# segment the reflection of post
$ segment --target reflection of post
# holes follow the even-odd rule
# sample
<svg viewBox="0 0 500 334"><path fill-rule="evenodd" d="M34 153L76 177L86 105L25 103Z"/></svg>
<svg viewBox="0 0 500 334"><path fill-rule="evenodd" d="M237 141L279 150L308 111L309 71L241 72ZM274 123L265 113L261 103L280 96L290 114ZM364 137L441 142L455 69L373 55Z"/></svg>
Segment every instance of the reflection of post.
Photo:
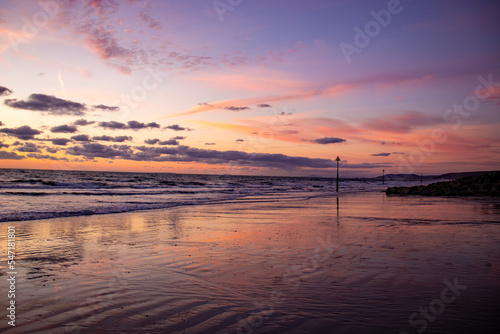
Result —
<svg viewBox="0 0 500 334"><path fill-rule="evenodd" d="M339 197L336 198L337 208L337 217L339 217Z"/></svg>
<svg viewBox="0 0 500 334"><path fill-rule="evenodd" d="M336 192L338 192L339 176L339 163L340 159L338 155L336 159L337 163L337 171L336 186Z"/></svg>
<svg viewBox="0 0 500 334"><path fill-rule="evenodd" d="M339 197L336 198L337 208L337 226L339 226Z"/></svg>

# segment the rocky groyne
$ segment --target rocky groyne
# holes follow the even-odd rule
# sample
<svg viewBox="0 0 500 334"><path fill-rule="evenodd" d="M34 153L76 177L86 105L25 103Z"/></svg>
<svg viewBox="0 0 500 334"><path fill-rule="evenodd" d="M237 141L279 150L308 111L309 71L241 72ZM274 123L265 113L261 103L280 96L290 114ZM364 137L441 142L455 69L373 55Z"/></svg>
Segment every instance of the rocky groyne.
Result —
<svg viewBox="0 0 500 334"><path fill-rule="evenodd" d="M479 176L466 177L451 181L433 183L426 186L396 187L391 187L387 188L386 193L388 195L411 195L434 196L487 196L500 197L500 171L497 172L484 174Z"/></svg>

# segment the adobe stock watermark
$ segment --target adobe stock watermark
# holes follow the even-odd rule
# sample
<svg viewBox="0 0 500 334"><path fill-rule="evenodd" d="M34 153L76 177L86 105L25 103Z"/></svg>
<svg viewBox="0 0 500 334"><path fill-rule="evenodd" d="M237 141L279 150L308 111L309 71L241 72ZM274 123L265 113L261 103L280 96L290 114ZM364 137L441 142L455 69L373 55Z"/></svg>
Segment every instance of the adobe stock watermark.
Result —
<svg viewBox="0 0 500 334"><path fill-rule="evenodd" d="M325 240L318 237L317 239L319 246L314 249L314 254L306 259L299 265L294 265L288 268L281 276L282 282L291 290L287 293L294 293L300 286L302 281L313 275L315 270L319 267L319 263L325 261L332 256L335 249L340 246L334 245L331 240L331 232ZM247 318L238 317L238 323L237 334L243 334L254 333L257 329L264 324L265 317L274 313L276 307L286 302L286 293L280 290L272 290L268 299L261 302L254 301L254 305L257 309L250 314Z"/></svg>
<svg viewBox="0 0 500 334"><path fill-rule="evenodd" d="M42 28L46 26L49 22L59 11L59 5L55 1L51 0L41 0L37 2L42 9L34 13L30 18L23 16L21 19L22 23L22 27L19 33L15 33L9 32L6 37L7 37L9 44L5 49L6 49L10 46L18 53L18 46L26 43L37 35Z"/></svg>
<svg viewBox="0 0 500 334"><path fill-rule="evenodd" d="M128 117L132 112L134 110L138 109L141 103L147 99L151 92L159 88L171 74L167 73L159 67L154 68L150 67L145 67L145 73L139 81L139 83L135 85L129 90L127 94L122 94L112 101L111 104L114 107L118 107L120 114L116 115L112 120L123 120L128 121ZM75 169L79 169L81 161L72 161L59 160L52 162L51 167L54 170ZM94 131L100 131L97 133L103 136L107 134L102 128L96 127Z"/></svg>
<svg viewBox="0 0 500 334"><path fill-rule="evenodd" d="M500 86L500 82L494 82L490 73L486 79L483 75L476 77L480 83L475 89L473 94L466 96L461 103L456 103L444 112L442 117L445 122L452 125L450 131L456 131L462 126L463 120L468 118L480 108L480 100L486 99L496 92L495 87ZM433 128L431 135L432 138L414 142L418 148L413 151L406 157L398 155L399 162L398 171L402 174L415 172L415 168L423 164L428 156L432 155L436 150L437 144L444 143L447 139L446 131L441 128Z"/></svg>
<svg viewBox="0 0 500 334"><path fill-rule="evenodd" d="M243 139L239 140L237 144L237 150L247 152L256 152L263 147L267 147L274 141L276 136L286 130L286 126L293 124L289 120L287 116L292 114L287 111L287 106L279 108L269 120L267 127L262 127L258 132L244 136ZM237 162L239 161L232 161L226 164L227 168L224 173L220 174L221 178L226 177L232 172L238 175L239 169L242 165ZM251 155L248 160L252 161L255 157L255 155Z"/></svg>
<svg viewBox="0 0 500 334"><path fill-rule="evenodd" d="M428 307L420 307L417 312L412 313L409 318L409 325L413 327L418 327L417 332L421 333L425 332L428 327L428 323L436 320L438 315L442 314L445 310L447 305L452 303L461 295L461 291L466 290L467 286L459 284L457 276L455 277L453 283L452 283L447 279L443 281L445 287L441 291L439 298L434 299L429 303ZM400 334L410 334L408 331L401 331Z"/></svg>
<svg viewBox="0 0 500 334"><path fill-rule="evenodd" d="M116 106L120 109L122 118L124 118L133 110L138 108L139 104L147 99L148 95L159 87L163 83L165 79L170 77L170 74L166 73L158 67L154 69L150 67L146 67L145 70L147 72L142 78L141 82L130 89L129 94L121 94L120 97L112 101L112 105Z"/></svg>
<svg viewBox="0 0 500 334"><path fill-rule="evenodd" d="M400 14L404 9L399 0L389 0L387 4L387 9L383 9L378 11L372 10L369 12L374 19L366 23L363 30L359 26L355 26L353 29L355 33L353 40L353 45L342 41L339 46L345 58L347 63L351 63L353 54L360 54L362 50L369 46L372 40L381 34L382 30L388 26L391 23L393 16Z"/></svg>
<svg viewBox="0 0 500 334"><path fill-rule="evenodd" d="M245 0L214 0L213 2L213 6L221 22L225 21L224 20L224 16L226 12L233 12L235 8L241 5L244 1Z"/></svg>
<svg viewBox="0 0 500 334"><path fill-rule="evenodd" d="M116 302L114 298L115 293L127 289L126 280L123 276L123 272L121 271L118 273L113 275L112 279L108 280L108 286L96 291L95 292L95 297L91 297L81 300L79 304L74 311L79 317L73 322L65 324L64 328L66 333L71 334L78 334L99 320L99 315L102 311L113 307Z"/></svg>
<svg viewBox="0 0 500 334"><path fill-rule="evenodd" d="M251 145L251 148L255 151L256 146L258 148L266 147L275 140L278 135L283 133L287 130L287 126L292 125L292 124L287 116L292 115L287 111L287 107L282 107L277 110L272 117L268 120L268 126L261 128L256 134L252 135L248 135L245 141L242 146L247 146Z"/></svg>

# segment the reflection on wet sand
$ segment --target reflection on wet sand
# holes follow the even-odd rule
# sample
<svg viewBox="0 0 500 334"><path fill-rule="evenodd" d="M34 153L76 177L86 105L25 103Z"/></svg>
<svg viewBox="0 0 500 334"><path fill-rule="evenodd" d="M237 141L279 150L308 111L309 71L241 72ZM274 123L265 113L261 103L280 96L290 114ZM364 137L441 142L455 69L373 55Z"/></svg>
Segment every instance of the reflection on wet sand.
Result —
<svg viewBox="0 0 500 334"><path fill-rule="evenodd" d="M337 216L337 224L340 224L339 217L339 197L336 198L337 210L336 209Z"/></svg>
<svg viewBox="0 0 500 334"><path fill-rule="evenodd" d="M403 330L413 333L420 329L409 322L409 316L439 297L445 280L452 282L456 279L468 288L428 325L428 333L467 333L473 328L485 331L496 323L494 311L500 288L500 260L497 255L500 236L500 216L495 208L499 204L486 200L467 201L458 199L387 198L382 194L359 195L273 203L236 203L123 214L58 219L15 223L18 235L19 321L15 329L1 323L0 330L9 333L33 332L72 333L133 333L156 332L217 333L286 332L398 333ZM0 247L6 247L2 238Z"/></svg>

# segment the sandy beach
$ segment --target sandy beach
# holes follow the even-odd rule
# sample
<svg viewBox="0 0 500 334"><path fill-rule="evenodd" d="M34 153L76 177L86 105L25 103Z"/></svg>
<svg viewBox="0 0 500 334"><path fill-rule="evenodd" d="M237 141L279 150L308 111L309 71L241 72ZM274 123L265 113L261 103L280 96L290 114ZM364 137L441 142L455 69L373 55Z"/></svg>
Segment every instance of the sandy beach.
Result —
<svg viewBox="0 0 500 334"><path fill-rule="evenodd" d="M347 196L278 201L269 203L256 199L222 204L172 208L161 210L7 223L2 223L0 249L6 254L7 226L16 226L16 327L9 326L5 315L0 325L0 331L7 333L423 333L448 333L493 332L499 324L497 302L500 296L500 206L497 199L389 197L381 193L363 193ZM0 271L5 275L7 262L3 260ZM9 288L2 277L2 290Z"/></svg>

